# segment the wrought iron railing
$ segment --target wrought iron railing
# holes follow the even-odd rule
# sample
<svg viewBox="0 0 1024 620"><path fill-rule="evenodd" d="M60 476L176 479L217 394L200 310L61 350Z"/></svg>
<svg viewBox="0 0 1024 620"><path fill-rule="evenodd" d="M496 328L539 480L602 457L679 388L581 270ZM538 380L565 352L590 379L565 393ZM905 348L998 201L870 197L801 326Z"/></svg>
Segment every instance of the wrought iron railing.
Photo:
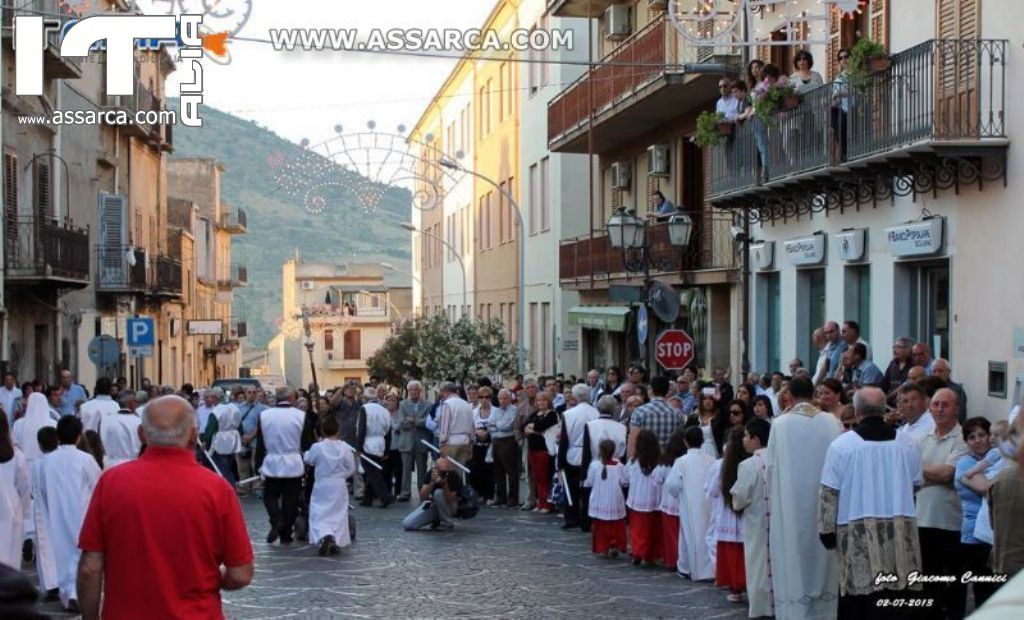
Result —
<svg viewBox="0 0 1024 620"><path fill-rule="evenodd" d="M245 210L241 208L238 208L234 210L221 215L221 224L224 228L241 229L247 229L247 214Z"/></svg>
<svg viewBox="0 0 1024 620"><path fill-rule="evenodd" d="M666 15L662 14L649 22L595 64L594 70L581 76L548 103L548 138L550 142L577 128L589 119L592 102L595 112L630 95L667 72L683 73L683 64L697 60L697 48L684 45ZM591 102L591 88L593 92L593 101Z"/></svg>
<svg viewBox="0 0 1024 620"><path fill-rule="evenodd" d="M146 254L144 250L132 246L118 245L103 245L96 248L97 258L97 291L105 292L144 291L147 287L147 265Z"/></svg>
<svg viewBox="0 0 1024 620"><path fill-rule="evenodd" d="M244 285L248 284L248 273L247 266L243 265L236 265L238 264L232 266L231 271L231 280L234 285Z"/></svg>
<svg viewBox="0 0 1024 620"><path fill-rule="evenodd" d="M754 118L737 125L733 135L712 148L709 194L714 197L754 187L759 184L883 154L927 142L950 141L973 141L1005 137L1007 40L944 39L928 41L892 56L889 69L873 74L827 84L805 94L796 109L775 114L767 125Z"/></svg>
<svg viewBox="0 0 1024 620"><path fill-rule="evenodd" d="M5 246L6 269L8 278L55 278L88 281L90 276L89 245L89 231L52 218L26 217L6 217Z"/></svg>
<svg viewBox="0 0 1024 620"><path fill-rule="evenodd" d="M156 291L162 293L181 294L183 290L182 267L180 259L167 255L158 255L153 263L155 287Z"/></svg>

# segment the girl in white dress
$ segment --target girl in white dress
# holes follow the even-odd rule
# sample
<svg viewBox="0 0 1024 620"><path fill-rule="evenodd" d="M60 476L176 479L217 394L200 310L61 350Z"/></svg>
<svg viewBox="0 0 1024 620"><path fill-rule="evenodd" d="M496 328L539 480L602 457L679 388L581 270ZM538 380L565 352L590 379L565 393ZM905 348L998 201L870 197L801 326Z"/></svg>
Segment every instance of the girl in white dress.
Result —
<svg viewBox="0 0 1024 620"><path fill-rule="evenodd" d="M661 557L660 535L661 525L660 505L663 479L656 475L655 471L660 457L660 446L656 435L650 429L641 429L636 438L633 458L626 468L629 490L627 505L629 509L629 533L631 550L634 566L645 562L652 564Z"/></svg>
<svg viewBox="0 0 1024 620"><path fill-rule="evenodd" d="M346 480L356 472L356 466L352 449L340 440L340 426L336 416L327 416L321 424L324 439L314 444L304 457L306 463L315 468L315 482L310 500L309 523L309 543L320 545L318 553L322 556L339 554L342 546L347 546L351 541L348 518L349 501Z"/></svg>
<svg viewBox="0 0 1024 620"><path fill-rule="evenodd" d="M19 568L21 563L22 536L24 520L27 512L30 496L29 468L27 460L20 450L14 447L6 415L0 411L0 563Z"/></svg>
<svg viewBox="0 0 1024 620"><path fill-rule="evenodd" d="M661 522L661 555L663 565L673 571L677 570L679 529L680 529L678 499L665 492L662 485L660 502ZM659 483L663 485L674 464L675 460L686 453L685 434L684 429L677 429L670 438L667 448L662 454L660 464L655 473L658 477Z"/></svg>
<svg viewBox="0 0 1024 620"><path fill-rule="evenodd" d="M614 557L627 550L626 533L626 504L621 488L629 485L624 466L614 458L616 446L614 441L605 439L599 443L599 458L590 464L583 486L591 489L588 513L592 520L592 551L604 557Z"/></svg>
<svg viewBox="0 0 1024 620"><path fill-rule="evenodd" d="M709 547L716 547L716 586L730 589L728 600L732 602L744 602L746 598L746 584L742 526L739 514L733 510L730 490L736 482L740 463L749 457L743 446L744 428L732 428L724 450L724 458L718 460L709 472L708 480L705 487L707 495L712 499L714 528L709 528Z"/></svg>

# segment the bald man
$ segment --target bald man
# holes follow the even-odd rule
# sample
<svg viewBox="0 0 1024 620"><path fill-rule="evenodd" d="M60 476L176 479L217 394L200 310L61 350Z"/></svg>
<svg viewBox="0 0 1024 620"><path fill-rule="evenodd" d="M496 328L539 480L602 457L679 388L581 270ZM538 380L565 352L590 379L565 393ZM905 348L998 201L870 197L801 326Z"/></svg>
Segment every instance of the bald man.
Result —
<svg viewBox="0 0 1024 620"><path fill-rule="evenodd" d="M237 590L250 584L253 573L253 553L239 504L232 487L215 473L200 466L193 457L197 435L196 414L189 402L177 396L164 396L149 402L143 413L138 435L146 447L141 457L108 470L96 486L78 543L83 552L78 567L78 602L85 620L100 618L101 590L103 619L150 617L223 617L219 590Z"/></svg>
<svg viewBox="0 0 1024 620"><path fill-rule="evenodd" d="M870 617L878 614L878 600L908 590L908 574L921 569L921 557L914 499L915 489L922 484L922 464L915 440L906 434L899 434L885 423L886 395L880 388L866 387L855 392L853 401L858 423L853 432L845 433L831 443L826 454L819 493L819 535L826 548L839 550L839 617ZM892 574L896 581L876 583L877 574Z"/></svg>
<svg viewBox="0 0 1024 620"><path fill-rule="evenodd" d="M956 392L958 399L958 421L961 425L967 418L967 396L961 384L953 381L951 377L952 371L949 361L943 358L935 358L932 363L932 367L931 374L942 379L946 383L946 387Z"/></svg>

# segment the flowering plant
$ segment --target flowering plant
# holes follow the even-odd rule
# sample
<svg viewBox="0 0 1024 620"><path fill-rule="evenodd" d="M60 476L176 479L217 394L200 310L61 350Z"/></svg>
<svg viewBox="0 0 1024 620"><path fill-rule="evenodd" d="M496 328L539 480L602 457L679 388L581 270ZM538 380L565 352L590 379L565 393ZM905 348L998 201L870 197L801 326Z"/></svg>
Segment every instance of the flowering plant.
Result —
<svg viewBox="0 0 1024 620"><path fill-rule="evenodd" d="M754 103L753 114L766 124L772 124L771 116L781 108L785 109L793 106L789 103L795 100L798 104L799 96L794 87L784 75L777 80L767 79L758 85L753 92Z"/></svg>

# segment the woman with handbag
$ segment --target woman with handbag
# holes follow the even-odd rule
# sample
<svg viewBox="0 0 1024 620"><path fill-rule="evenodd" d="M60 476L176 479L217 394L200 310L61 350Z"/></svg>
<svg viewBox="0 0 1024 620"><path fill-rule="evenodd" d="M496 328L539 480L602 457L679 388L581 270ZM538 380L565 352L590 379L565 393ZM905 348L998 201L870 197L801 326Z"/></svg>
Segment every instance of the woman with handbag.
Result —
<svg viewBox="0 0 1024 620"><path fill-rule="evenodd" d="M559 415L553 408L550 392L545 391L538 391L535 401L538 409L530 416L524 430L527 438L529 471L531 478L536 486L537 504L533 511L545 514L552 512L554 507L550 500L552 474L551 469L552 456L549 449L546 433L559 424Z"/></svg>
<svg viewBox="0 0 1024 620"><path fill-rule="evenodd" d="M469 476L469 483L477 492L480 497L486 500L492 500L494 496L494 468L490 433L488 427L489 420L492 413L492 389L485 386L474 390L476 394L476 405L473 412L474 424L473 456L470 464L471 472Z"/></svg>

